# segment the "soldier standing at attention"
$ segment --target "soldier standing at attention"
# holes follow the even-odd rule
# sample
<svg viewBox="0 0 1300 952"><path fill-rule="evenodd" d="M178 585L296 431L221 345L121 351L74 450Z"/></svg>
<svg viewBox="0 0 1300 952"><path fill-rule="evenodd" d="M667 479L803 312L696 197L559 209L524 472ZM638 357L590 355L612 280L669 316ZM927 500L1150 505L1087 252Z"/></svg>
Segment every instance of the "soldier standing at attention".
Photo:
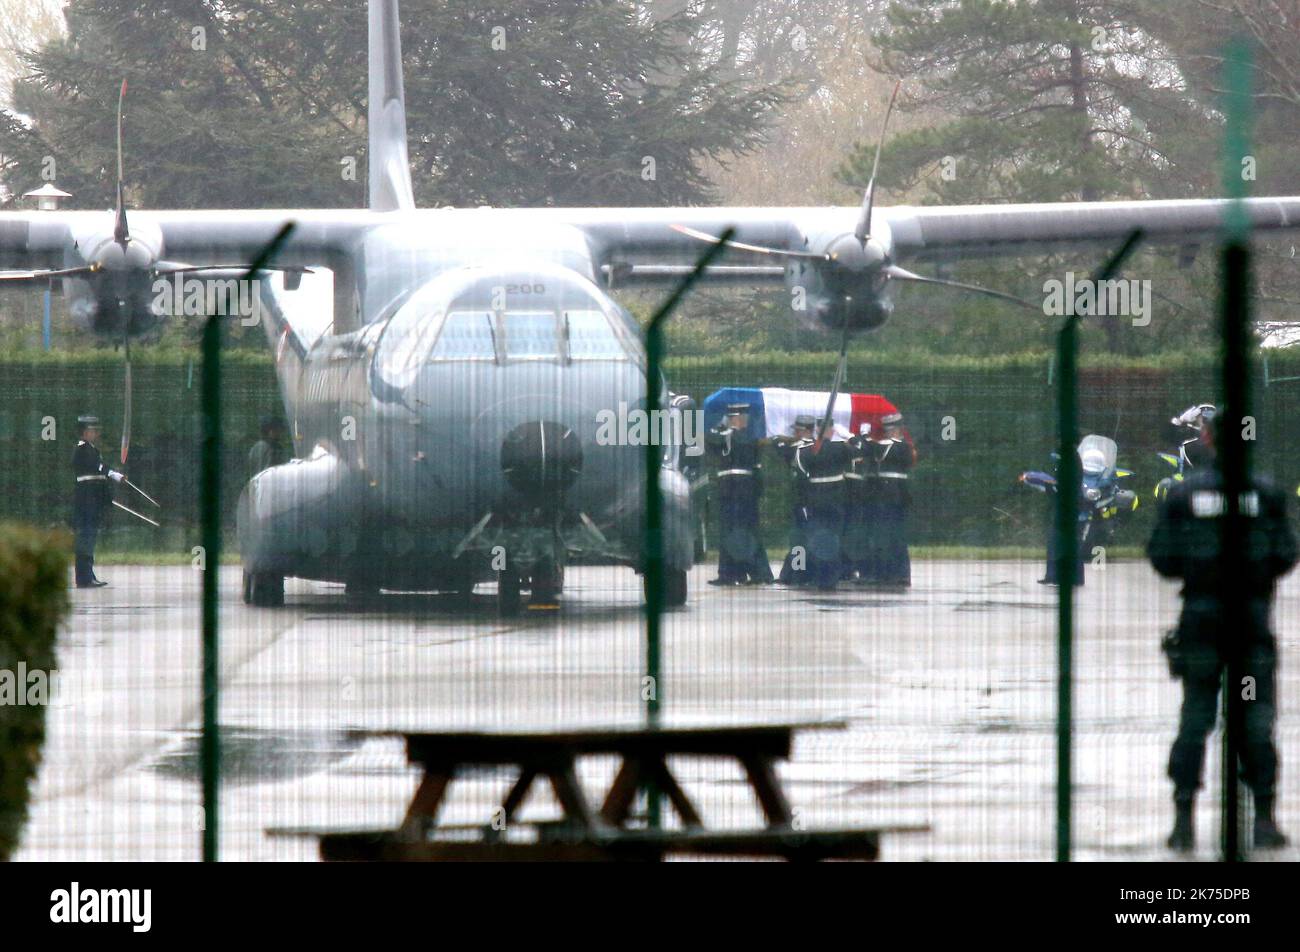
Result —
<svg viewBox="0 0 1300 952"><path fill-rule="evenodd" d="M759 529L759 503L762 493L761 442L753 439L747 431L749 404L729 404L724 424L711 430L707 437L707 447L716 462L714 478L718 487L720 524L718 577L709 583L718 585L771 584L773 577Z"/></svg>
<svg viewBox="0 0 1300 952"><path fill-rule="evenodd" d="M97 535L103 512L111 503L111 491L107 481L122 482L123 474L113 470L104 464L98 446L101 434L98 417L86 415L78 418L78 441L72 457L75 480L72 520L75 537L75 583L78 588L104 587L107 583L97 578L94 571L94 555Z"/></svg>
<svg viewBox="0 0 1300 952"><path fill-rule="evenodd" d="M1297 562L1297 543L1288 519L1285 496L1263 480L1253 479L1239 506L1248 526L1246 564L1240 568L1247 585L1248 617L1243 622L1224 619L1222 521L1226 513L1222 474L1213 453L1222 433L1222 416L1211 414L1207 425L1201 428L1200 439L1212 464L1196 468L1184 481L1175 484L1162 504L1147 554L1160 575L1183 580L1183 608L1177 630L1164 639L1171 672L1184 683L1179 729L1171 751L1168 770L1174 785L1176 820L1167 845L1184 852L1194 847L1193 803L1201 782L1206 737L1215 725L1221 680L1231 661L1254 683L1254 698L1244 700L1244 736L1240 744L1241 774L1255 796L1254 844L1259 848L1280 847L1287 843L1273 817L1278 755L1274 746L1276 645L1269 618L1276 580ZM1228 690L1244 690L1240 685L1228 685Z"/></svg>

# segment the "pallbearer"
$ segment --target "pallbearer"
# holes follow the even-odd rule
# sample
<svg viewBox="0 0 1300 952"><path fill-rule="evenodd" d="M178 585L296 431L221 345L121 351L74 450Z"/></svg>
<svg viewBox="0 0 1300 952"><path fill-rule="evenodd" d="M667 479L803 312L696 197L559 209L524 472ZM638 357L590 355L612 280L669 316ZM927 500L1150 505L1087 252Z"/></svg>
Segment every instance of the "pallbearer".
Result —
<svg viewBox="0 0 1300 952"><path fill-rule="evenodd" d="M847 441L850 455L845 474L845 524L842 543L843 559L842 579L863 582L873 582L878 576L877 568L878 546L875 536L879 520L874 480L868 480L868 473L875 473L875 450L870 438L872 426L869 421L859 424L859 432Z"/></svg>
<svg viewBox="0 0 1300 952"><path fill-rule="evenodd" d="M100 423L96 416L84 415L78 418L78 441L72 458L75 480L72 521L75 535L75 583L78 588L104 587L107 583L97 578L94 571L94 554L98 530L104 510L112 503L109 481L122 482L123 474L111 469L103 462L98 446L101 434Z"/></svg>
<svg viewBox="0 0 1300 952"><path fill-rule="evenodd" d="M812 584L823 590L834 590L841 574L841 534L843 530L845 473L849 465L850 452L845 442L832 440L829 431L820 443L812 437L815 420L807 415L796 418L795 439L781 442L778 449L794 470L796 485L796 510L794 543L782 571L782 580L797 584ZM799 572L801 562L806 574Z"/></svg>
<svg viewBox="0 0 1300 952"><path fill-rule="evenodd" d="M869 455L867 478L868 492L874 503L873 510L878 521L873 534L875 544L873 554L874 581L890 586L910 587L911 581L907 529L907 511L910 505L909 478L916 459L915 449L903 430L903 416L895 411L882 419L882 434L867 444Z"/></svg>
<svg viewBox="0 0 1300 952"><path fill-rule="evenodd" d="M755 440L748 431L749 404L736 403L728 406L726 417L721 425L712 429L707 436L707 446L714 462L714 479L718 488L720 520L718 577L710 583L718 585L769 584L773 578L761 538L759 523L759 504L762 493L761 464L760 452L763 441Z"/></svg>

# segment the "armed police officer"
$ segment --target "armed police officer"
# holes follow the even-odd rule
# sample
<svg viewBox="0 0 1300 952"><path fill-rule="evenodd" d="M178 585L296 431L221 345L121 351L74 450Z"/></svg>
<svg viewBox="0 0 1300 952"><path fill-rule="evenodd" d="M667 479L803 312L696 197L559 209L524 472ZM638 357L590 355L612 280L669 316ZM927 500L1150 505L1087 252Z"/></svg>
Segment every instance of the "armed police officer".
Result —
<svg viewBox="0 0 1300 952"><path fill-rule="evenodd" d="M1221 470L1214 451L1225 429L1221 414L1209 414L1199 436L1211 465L1200 467L1170 489L1147 549L1150 560L1161 576L1182 579L1184 605L1177 630L1164 640L1172 674L1182 680L1184 693L1178 733L1170 754L1168 773L1174 785L1176 821L1168 842L1171 848L1185 852L1194 846L1193 804L1201 782L1206 737L1215 724L1221 678L1230 662L1254 681L1254 698L1243 700L1244 736L1239 747L1243 778L1255 796L1254 842L1257 847L1278 847L1287 843L1273 816L1278 757L1274 746L1276 646L1269 619L1276 580L1292 568L1297 559L1297 543L1287 517L1285 496L1263 480L1254 479L1239 503L1242 517L1247 524L1245 560L1236 573L1226 571L1221 535L1226 509ZM1225 619L1225 583L1235 573L1245 586L1246 619ZM1229 684L1227 690L1240 691L1244 686Z"/></svg>
<svg viewBox="0 0 1300 952"><path fill-rule="evenodd" d="M108 467L103 461L98 447L101 433L98 417L87 415L78 418L78 442L71 457L75 478L72 518L75 540L75 583L78 588L104 587L107 583L97 578L94 569L94 554L98 531L104 511L112 502L109 481L122 482L124 475Z"/></svg>
<svg viewBox="0 0 1300 952"><path fill-rule="evenodd" d="M783 567L781 580L797 584L812 584L822 590L834 590L841 576L841 538L844 516L845 473L850 463L850 450L845 442L832 440L829 431L819 440L812 437L815 418L803 415L796 419L794 438L777 441L777 452L788 462L794 472L796 494L794 543Z"/></svg>
<svg viewBox="0 0 1300 952"><path fill-rule="evenodd" d="M718 488L720 524L718 577L709 583L719 585L768 584L774 582L759 528L759 504L762 494L762 468L760 455L763 441L754 439L748 430L749 404L729 404L724 422L707 433L706 444L715 464L713 478Z"/></svg>

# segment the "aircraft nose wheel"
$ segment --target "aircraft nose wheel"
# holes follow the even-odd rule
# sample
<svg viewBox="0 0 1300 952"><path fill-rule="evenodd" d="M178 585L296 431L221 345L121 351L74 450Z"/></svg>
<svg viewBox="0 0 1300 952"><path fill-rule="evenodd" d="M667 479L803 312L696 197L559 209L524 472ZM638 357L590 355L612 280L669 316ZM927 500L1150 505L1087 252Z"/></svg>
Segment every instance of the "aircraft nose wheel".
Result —
<svg viewBox="0 0 1300 952"><path fill-rule="evenodd" d="M518 572L512 566L497 572L497 612L502 617L513 617L519 613L521 606L521 597L522 581Z"/></svg>

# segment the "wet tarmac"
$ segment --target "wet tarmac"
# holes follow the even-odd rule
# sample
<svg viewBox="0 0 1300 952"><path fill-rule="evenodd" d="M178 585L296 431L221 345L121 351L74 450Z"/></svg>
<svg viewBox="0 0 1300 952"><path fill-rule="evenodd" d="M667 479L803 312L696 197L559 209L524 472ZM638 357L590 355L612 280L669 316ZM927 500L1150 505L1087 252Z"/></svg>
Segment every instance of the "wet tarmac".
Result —
<svg viewBox="0 0 1300 952"><path fill-rule="evenodd" d="M1051 859L1054 845L1056 665L1055 590L1034 584L1042 566L1026 562L920 562L910 591L814 593L777 588L713 588L708 566L694 570L688 607L666 616L660 698L667 723L844 722L845 728L804 730L781 774L799 818L806 827L928 824L932 831L885 837L883 859ZM355 602L335 586L290 580L285 609L254 609L239 604L239 569L223 570L220 715L225 753L219 829L223 859L314 859L314 840L266 832L301 827L391 827L399 821L417 781L399 740L367 732L480 728L518 729L635 724L643 718L644 634L639 577L623 569L571 568L561 607L499 620L488 585L468 602L448 596L386 594ZM198 781L200 576L185 567L114 567L107 590L73 592L73 612L58 647L63 693L50 711L50 737L20 860L197 859L203 818ZM1081 859L1170 859L1162 843L1171 815L1164 766L1180 699L1157 645L1178 614L1176 587L1159 581L1143 564L1111 562L1081 591L1076 666L1076 856ZM1292 766L1300 749L1300 583L1287 581L1279 599L1281 783L1279 821L1300 835L1300 778ZM753 826L761 818L737 767L698 762L682 763L678 773L708 823ZM482 770L454 784L443 817L450 823L483 823L513 778L508 771ZM1214 859L1218 765L1212 754L1198 823L1199 859ZM592 790L609 782L614 764L596 760L582 771ZM555 804L538 795L522 818L553 816ZM1296 861L1300 848L1257 857Z"/></svg>

